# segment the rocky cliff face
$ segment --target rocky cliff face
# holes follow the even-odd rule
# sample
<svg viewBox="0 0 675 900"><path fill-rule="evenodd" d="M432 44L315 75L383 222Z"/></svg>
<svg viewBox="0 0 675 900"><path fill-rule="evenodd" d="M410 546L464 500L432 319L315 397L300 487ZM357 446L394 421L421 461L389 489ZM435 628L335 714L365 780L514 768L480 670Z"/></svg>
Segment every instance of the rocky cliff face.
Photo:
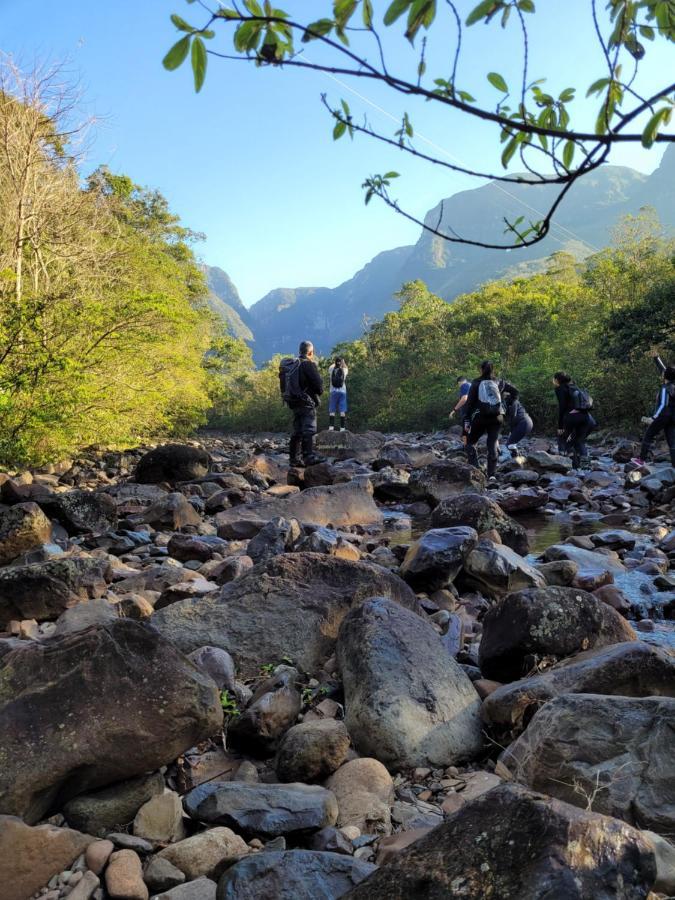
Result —
<svg viewBox="0 0 675 900"><path fill-rule="evenodd" d="M231 332L249 341L255 338L254 355L260 364L276 353L292 353L299 341L309 336L323 355L339 342L356 338L371 321L398 307L395 295L405 281L420 279L447 302L489 280L532 274L543 270L546 258L560 250L581 259L610 243L612 229L623 215L638 213L643 206L653 206L665 227L675 228L675 147L668 148L658 169L648 177L628 167L606 166L575 184L559 210L548 238L533 247L507 252L451 243L424 231L415 245L381 252L350 279L334 289L318 287L281 288L270 292L246 311L231 280L219 269L207 268L210 287ZM492 181L479 188L460 192L445 199L427 213L425 220L478 240L495 241L503 240L504 218L515 219L520 214L537 221L548 207L554 190L545 186L502 185Z"/></svg>

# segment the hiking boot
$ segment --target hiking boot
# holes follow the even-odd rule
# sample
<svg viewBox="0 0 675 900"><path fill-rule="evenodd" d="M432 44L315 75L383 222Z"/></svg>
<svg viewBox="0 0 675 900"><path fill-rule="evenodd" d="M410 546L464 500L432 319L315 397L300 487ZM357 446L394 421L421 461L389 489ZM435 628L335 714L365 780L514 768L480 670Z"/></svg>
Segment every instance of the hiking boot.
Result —
<svg viewBox="0 0 675 900"><path fill-rule="evenodd" d="M497 486L498 482L497 478L494 476L490 476L487 483L489 487L493 487Z"/></svg>
<svg viewBox="0 0 675 900"><path fill-rule="evenodd" d="M512 445L508 445L508 448L507 448L510 453L511 457L515 459L516 458L518 457L518 448L516 444Z"/></svg>
<svg viewBox="0 0 675 900"><path fill-rule="evenodd" d="M334 426L329 426L328 431L330 432L334 432L335 430Z"/></svg>
<svg viewBox="0 0 675 900"><path fill-rule="evenodd" d="M340 432L346 432L347 429L344 427L339 428Z"/></svg>
<svg viewBox="0 0 675 900"><path fill-rule="evenodd" d="M304 463L305 467L310 466L317 465L326 461L326 457L315 453L305 458Z"/></svg>
<svg viewBox="0 0 675 900"><path fill-rule="evenodd" d="M303 460L299 458L295 459L291 458L289 461L289 466L292 468L304 468L305 464Z"/></svg>
<svg viewBox="0 0 675 900"><path fill-rule="evenodd" d="M636 466L637 468L641 468L645 465L645 461L642 458L638 457L633 457L630 461L632 465Z"/></svg>

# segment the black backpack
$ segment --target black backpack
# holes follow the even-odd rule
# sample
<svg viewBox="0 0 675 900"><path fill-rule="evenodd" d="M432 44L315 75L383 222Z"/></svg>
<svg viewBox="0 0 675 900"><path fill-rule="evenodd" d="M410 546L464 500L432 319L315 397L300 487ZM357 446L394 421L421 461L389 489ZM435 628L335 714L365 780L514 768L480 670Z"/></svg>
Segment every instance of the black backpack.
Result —
<svg viewBox="0 0 675 900"><path fill-rule="evenodd" d="M571 389L571 397L574 410L581 411L589 411L593 409L593 399L587 390L574 386Z"/></svg>
<svg viewBox="0 0 675 900"><path fill-rule="evenodd" d="M300 379L301 367L301 359L288 357L282 359L279 366L280 388L283 399L286 404L290 406L306 403L308 398L305 390L302 388Z"/></svg>
<svg viewBox="0 0 675 900"><path fill-rule="evenodd" d="M331 386L334 388L339 389L343 387L345 382L345 376L343 366L335 365L331 374Z"/></svg>

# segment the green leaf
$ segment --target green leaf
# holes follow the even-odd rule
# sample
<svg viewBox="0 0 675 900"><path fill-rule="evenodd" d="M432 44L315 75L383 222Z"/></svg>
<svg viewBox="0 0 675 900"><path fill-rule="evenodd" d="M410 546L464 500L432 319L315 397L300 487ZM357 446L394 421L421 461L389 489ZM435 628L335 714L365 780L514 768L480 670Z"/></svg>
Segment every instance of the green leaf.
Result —
<svg viewBox="0 0 675 900"><path fill-rule="evenodd" d="M229 19L240 19L241 15L233 9L222 7L215 14L216 16Z"/></svg>
<svg viewBox="0 0 675 900"><path fill-rule="evenodd" d="M316 39L320 36L322 37L330 33L335 25L334 21L330 19L321 19L307 26L308 30L303 36L302 42L306 43ZM312 34L308 33L309 31L313 32Z"/></svg>
<svg viewBox="0 0 675 900"><path fill-rule="evenodd" d="M519 0L518 5L519 10L524 13L535 13L535 5L533 0Z"/></svg>
<svg viewBox="0 0 675 900"><path fill-rule="evenodd" d="M263 12L262 8L256 0L243 0L244 5L249 12L254 16L259 17L263 17Z"/></svg>
<svg viewBox="0 0 675 900"><path fill-rule="evenodd" d="M333 132L333 139L337 140L345 134L347 127L346 123L342 121L337 121L334 127Z"/></svg>
<svg viewBox="0 0 675 900"><path fill-rule="evenodd" d="M610 83L610 79L606 78L602 78L595 81L588 89L586 93L586 97L590 96L594 93L600 93Z"/></svg>
<svg viewBox="0 0 675 900"><path fill-rule="evenodd" d="M516 151L520 142L518 134L508 142L502 154L501 159L502 164L505 169L508 167L508 164Z"/></svg>
<svg viewBox="0 0 675 900"><path fill-rule="evenodd" d="M392 171L387 173L383 176L385 178L384 179L388 180L399 177L399 173L395 172L396 171Z"/></svg>
<svg viewBox="0 0 675 900"><path fill-rule="evenodd" d="M263 28L263 23L255 21L244 21L236 30L234 36L234 46L237 51L242 52L252 50L256 48L260 40Z"/></svg>
<svg viewBox="0 0 675 900"><path fill-rule="evenodd" d="M508 94L508 87L502 75L498 73L494 72L490 72L487 76L488 81L498 90Z"/></svg>
<svg viewBox="0 0 675 900"><path fill-rule="evenodd" d="M187 56L190 46L190 36L186 35L173 45L166 55L163 60L163 65L166 69L171 71L176 69L183 63Z"/></svg>
<svg viewBox="0 0 675 900"><path fill-rule="evenodd" d="M179 30L190 33L194 31L193 27L191 26L181 17L175 14L171 14L170 18L172 22Z"/></svg>
<svg viewBox="0 0 675 900"><path fill-rule="evenodd" d="M205 45L201 38L197 36L192 40L191 61L194 78L195 91L198 93L202 89L206 74L208 56Z"/></svg>
<svg viewBox="0 0 675 900"><path fill-rule="evenodd" d="M568 140L565 144L563 151L563 165L569 170L571 167L576 147L574 141Z"/></svg>
<svg viewBox="0 0 675 900"><path fill-rule="evenodd" d="M394 23L408 8L412 4L412 0L393 0L385 13L383 21L386 27Z"/></svg>
<svg viewBox="0 0 675 900"><path fill-rule="evenodd" d="M467 18L465 24L468 26L472 25L484 18L494 11L494 9L499 7L499 3L498 0L483 0L483 2L479 3L471 12Z"/></svg>
<svg viewBox="0 0 675 900"><path fill-rule="evenodd" d="M648 149L652 146L662 124L670 120L671 109L667 108L662 108L652 115L645 128L642 135L642 145Z"/></svg>
<svg viewBox="0 0 675 900"><path fill-rule="evenodd" d="M407 27L405 35L412 44L416 35L422 25L428 29L432 23L435 16L436 8L436 0L414 0L409 13Z"/></svg>
<svg viewBox="0 0 675 900"><path fill-rule="evenodd" d="M334 0L334 16L336 21L339 22L342 27L346 26L349 20L355 11L357 4L357 0Z"/></svg>
<svg viewBox="0 0 675 900"><path fill-rule="evenodd" d="M639 30L640 31L640 35L646 39L650 40L654 40L655 36L655 30L650 26L641 26Z"/></svg>
<svg viewBox="0 0 675 900"><path fill-rule="evenodd" d="M575 92L575 88L567 88L560 94L558 98L560 102L568 102L574 99Z"/></svg>
<svg viewBox="0 0 675 900"><path fill-rule="evenodd" d="M363 0L362 13L363 23L366 28L372 28L373 8L371 0Z"/></svg>

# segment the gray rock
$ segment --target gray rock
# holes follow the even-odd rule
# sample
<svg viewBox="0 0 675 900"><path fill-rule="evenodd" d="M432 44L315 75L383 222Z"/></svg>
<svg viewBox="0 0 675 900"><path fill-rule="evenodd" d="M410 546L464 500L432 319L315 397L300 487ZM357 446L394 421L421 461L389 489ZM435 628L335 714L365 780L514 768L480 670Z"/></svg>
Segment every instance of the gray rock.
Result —
<svg viewBox="0 0 675 900"><path fill-rule="evenodd" d="M236 674L234 663L229 653L219 647L204 646L188 654L188 658L202 671L212 679L220 690L235 691Z"/></svg>
<svg viewBox="0 0 675 900"><path fill-rule="evenodd" d="M344 685L347 729L359 753L379 760L395 770L419 766L445 766L473 756L481 749L480 701L469 679L446 651L433 627L421 617L383 597L368 600L350 612L341 625L337 654Z"/></svg>
<svg viewBox="0 0 675 900"><path fill-rule="evenodd" d="M482 471L463 461L452 459L445 459L435 461L413 472L410 477L409 489L412 496L426 501L435 506L444 499L464 493L479 493L485 490L486 478Z"/></svg>
<svg viewBox="0 0 675 900"><path fill-rule="evenodd" d="M464 563L465 574L478 585L482 591L493 597L514 591L532 587L544 587L546 582L542 574L521 556L507 546L483 539L468 555Z"/></svg>
<svg viewBox="0 0 675 900"><path fill-rule="evenodd" d="M144 775L114 784L100 791L82 794L70 801L64 806L63 813L71 826L87 833L101 837L115 830L131 823L141 806L153 797L163 792L165 785L163 776L159 773Z"/></svg>
<svg viewBox="0 0 675 900"><path fill-rule="evenodd" d="M214 824L221 824L247 836L257 836L271 838L281 835L296 835L310 833L335 824L337 817L337 803L333 794L322 787L299 784L249 784L241 782L203 784L184 796L184 808L192 818Z"/></svg>
<svg viewBox="0 0 675 900"><path fill-rule="evenodd" d="M382 514L373 499L373 489L368 479L356 479L348 483L308 489L280 500L273 499L225 510L216 515L216 523L219 537L231 539L242 539L254 537L274 516L281 516L287 519L296 518L299 522L339 528L355 524L364 525L382 523Z"/></svg>
<svg viewBox="0 0 675 900"><path fill-rule="evenodd" d="M102 533L117 527L117 508L115 502L107 493L78 490L72 490L67 492L53 495L48 501L41 501L41 506L51 517L56 519L65 527L69 534L92 533Z"/></svg>
<svg viewBox="0 0 675 900"><path fill-rule="evenodd" d="M486 697L481 710L484 720L501 735L516 736L522 732L535 712L545 703L557 696L570 693L583 693L637 697L661 695L675 697L675 659L664 649L639 641L630 641L583 652L562 661L542 673L501 686Z"/></svg>
<svg viewBox="0 0 675 900"><path fill-rule="evenodd" d="M279 666L274 675L264 681L257 689L244 712L232 721L228 730L228 737L233 745L259 756L269 756L273 754L281 737L295 722L302 706L300 693L296 685L298 678L298 671L291 667Z"/></svg>
<svg viewBox="0 0 675 900"><path fill-rule="evenodd" d="M211 465L211 460L209 454L201 448L183 444L167 444L156 448L145 454L138 463L135 473L135 481L140 484L158 484L162 482L172 483L197 479L207 474Z"/></svg>
<svg viewBox="0 0 675 900"><path fill-rule="evenodd" d="M315 782L323 780L339 768L346 759L350 744L350 737L343 722L334 719L316 720L295 725L286 732L279 747L276 763L276 772L281 782Z"/></svg>
<svg viewBox="0 0 675 900"><path fill-rule="evenodd" d="M606 814L665 835L671 835L675 828L675 763L673 755L673 734L675 730L675 697L635 698L588 694L566 694L548 701L536 714L525 731L499 758L518 781L572 804Z"/></svg>
<svg viewBox="0 0 675 900"><path fill-rule="evenodd" d="M23 816L28 821L37 821L53 804L64 803L75 795L153 770L172 761L185 750L222 729L222 711L216 686L151 627L125 618L104 625L97 625L83 631L28 644L3 656L0 662L0 732L3 736L0 775L0 809Z"/></svg>
<svg viewBox="0 0 675 900"><path fill-rule="evenodd" d="M37 548L50 541L52 530L51 523L36 503L31 502L17 504L0 512L0 565L4 565L22 554Z"/></svg>
<svg viewBox="0 0 675 900"><path fill-rule="evenodd" d="M149 861L144 871L144 880L151 893L158 893L171 890L171 889L184 883L185 879L185 874L168 860L158 855L154 855Z"/></svg>
<svg viewBox="0 0 675 900"><path fill-rule="evenodd" d="M464 806L441 825L398 853L375 873L344 896L344 900L438 900L445 898L484 900L489 897L525 900L612 900L646 900L657 875L652 845L640 832L620 821L585 811L515 785L497 787Z"/></svg>
<svg viewBox="0 0 675 900"><path fill-rule="evenodd" d="M92 625L103 624L114 621L119 618L119 609L104 598L97 598L85 602L81 602L63 612L57 620L53 636L70 634L87 628Z"/></svg>
<svg viewBox="0 0 675 900"><path fill-rule="evenodd" d="M474 528L461 527L430 529L409 547L400 569L402 578L416 590L431 592L445 587L455 579L467 556L476 544L479 538Z"/></svg>
<svg viewBox="0 0 675 900"><path fill-rule="evenodd" d="M526 456L526 462L529 467L539 473L558 473L565 474L572 470L572 461L568 457L559 455L553 455L545 451L531 451Z"/></svg>
<svg viewBox="0 0 675 900"><path fill-rule="evenodd" d="M289 521L282 516L275 516L261 528L259 532L250 541L247 548L247 553L254 563L259 563L289 550L294 542L300 535L300 527L296 520Z"/></svg>
<svg viewBox="0 0 675 900"><path fill-rule="evenodd" d="M471 526L480 535L494 529L500 536L502 542L521 555L528 553L528 537L525 528L507 515L495 501L485 495L476 493L467 493L444 499L432 513L432 523L435 528L442 528L460 526Z"/></svg>
<svg viewBox="0 0 675 900"><path fill-rule="evenodd" d="M551 663L584 650L636 640L635 632L621 615L593 595L576 588L547 587L540 589L527 589L506 595L489 609L483 619L483 631L479 654L480 667L484 676L501 682L512 681L525 676L537 661L546 657Z"/></svg>
<svg viewBox="0 0 675 900"><path fill-rule="evenodd" d="M10 567L0 570L0 628L4 628L12 619L34 618L40 621L56 619L67 608L81 601L102 596L107 590L105 575L108 566L106 560L89 557L64 557L42 562Z"/></svg>
<svg viewBox="0 0 675 900"><path fill-rule="evenodd" d="M173 888L161 894L155 895L151 900L216 900L217 892L217 883L206 877L201 877L195 880Z"/></svg>
<svg viewBox="0 0 675 900"><path fill-rule="evenodd" d="M264 852L240 861L221 877L218 885L217 900L260 900L265 897L279 900L337 900L377 869L374 865L338 853L318 852L303 850L289 850L281 852Z"/></svg>
<svg viewBox="0 0 675 900"><path fill-rule="evenodd" d="M219 596L177 602L153 615L151 621L160 632L185 652L207 645L218 646L232 654L242 677L255 677L259 672L260 666L278 661L287 655L305 672L314 673L333 652L340 622L351 607L374 595L386 595L411 609L420 609L412 590L398 577L371 563L349 561L320 554L292 553L279 556L255 567L234 581L224 586Z"/></svg>

